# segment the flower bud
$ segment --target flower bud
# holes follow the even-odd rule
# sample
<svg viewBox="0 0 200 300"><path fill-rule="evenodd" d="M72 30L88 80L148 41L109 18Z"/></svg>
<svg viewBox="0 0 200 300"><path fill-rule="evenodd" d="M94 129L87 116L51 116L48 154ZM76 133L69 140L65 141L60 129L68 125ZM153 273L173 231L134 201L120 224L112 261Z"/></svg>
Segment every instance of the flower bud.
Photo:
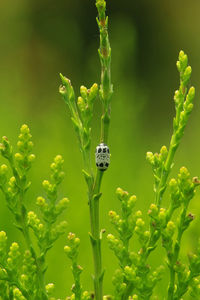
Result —
<svg viewBox="0 0 200 300"><path fill-rule="evenodd" d="M81 86L80 89L80 93L82 97L82 98L86 99L88 95L88 91L86 87L85 86Z"/></svg>

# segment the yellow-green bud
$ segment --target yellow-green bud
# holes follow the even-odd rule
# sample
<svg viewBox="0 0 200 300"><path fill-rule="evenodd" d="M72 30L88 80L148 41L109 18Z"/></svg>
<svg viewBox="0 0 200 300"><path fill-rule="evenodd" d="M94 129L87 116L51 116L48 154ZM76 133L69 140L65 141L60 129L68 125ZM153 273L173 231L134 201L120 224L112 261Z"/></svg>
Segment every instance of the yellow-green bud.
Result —
<svg viewBox="0 0 200 300"><path fill-rule="evenodd" d="M58 155L54 158L54 162L57 164L63 164L64 161L61 155Z"/></svg>
<svg viewBox="0 0 200 300"><path fill-rule="evenodd" d="M77 236L74 240L74 244L78 246L80 244L80 240Z"/></svg>
<svg viewBox="0 0 200 300"><path fill-rule="evenodd" d="M47 292L47 294L51 294L54 290L55 287L53 283L50 283L46 285L45 288Z"/></svg>
<svg viewBox="0 0 200 300"><path fill-rule="evenodd" d="M33 147L33 143L34 142L30 141L29 140L28 145L29 150L31 150Z"/></svg>
<svg viewBox="0 0 200 300"><path fill-rule="evenodd" d="M126 191L125 191L119 187L118 187L116 191L116 194L121 198L126 198L128 196L128 192Z"/></svg>
<svg viewBox="0 0 200 300"><path fill-rule="evenodd" d="M90 89L89 92L89 101L90 101L96 98L96 97L98 93L98 87L97 83L94 83Z"/></svg>
<svg viewBox="0 0 200 300"><path fill-rule="evenodd" d="M78 99L77 104L81 112L85 111L86 107L86 104L82 97L78 97Z"/></svg>
<svg viewBox="0 0 200 300"><path fill-rule="evenodd" d="M185 179L189 178L190 177L190 173L188 171L186 167L181 167L180 170L180 174L178 175Z"/></svg>
<svg viewBox="0 0 200 300"><path fill-rule="evenodd" d="M110 211L109 214L110 217L115 218L117 214L116 213L115 211Z"/></svg>
<svg viewBox="0 0 200 300"><path fill-rule="evenodd" d="M166 216L166 210L163 208L161 208L159 213L159 217L160 221L164 221Z"/></svg>
<svg viewBox="0 0 200 300"><path fill-rule="evenodd" d="M56 169L56 164L53 162L50 166L51 169L54 170Z"/></svg>
<svg viewBox="0 0 200 300"><path fill-rule="evenodd" d="M68 234L68 239L71 240L75 239L75 234L71 232Z"/></svg>
<svg viewBox="0 0 200 300"><path fill-rule="evenodd" d="M147 239L149 239L150 235L150 231L145 231L144 233L144 237Z"/></svg>
<svg viewBox="0 0 200 300"><path fill-rule="evenodd" d="M138 218L142 216L142 213L139 209L135 214L136 217Z"/></svg>
<svg viewBox="0 0 200 300"><path fill-rule="evenodd" d="M158 212L158 208L156 204L152 204L151 203L150 208L148 212L148 214L151 216L155 216L153 217L157 216Z"/></svg>
<svg viewBox="0 0 200 300"><path fill-rule="evenodd" d="M24 143L22 141L18 141L17 143L17 147L20 149L23 149Z"/></svg>
<svg viewBox="0 0 200 300"><path fill-rule="evenodd" d="M81 86L80 89L80 93L83 98L87 98L88 94L88 91L86 87L85 86Z"/></svg>
<svg viewBox="0 0 200 300"><path fill-rule="evenodd" d="M6 242L7 238L6 233L4 231L0 231L0 243L1 243L4 242L2 243Z"/></svg>
<svg viewBox="0 0 200 300"><path fill-rule="evenodd" d="M162 146L161 151L160 149L160 153L164 161L167 157L168 153L167 147L166 146Z"/></svg>
<svg viewBox="0 0 200 300"><path fill-rule="evenodd" d="M16 179L13 175L10 179L10 184L12 185L16 183Z"/></svg>
<svg viewBox="0 0 200 300"><path fill-rule="evenodd" d="M189 78L192 72L192 70L191 66L187 66L186 70L185 68L184 76L187 76L185 77Z"/></svg>
<svg viewBox="0 0 200 300"><path fill-rule="evenodd" d="M35 159L35 155L34 154L30 154L28 157L28 161L31 162L33 162Z"/></svg>
<svg viewBox="0 0 200 300"><path fill-rule="evenodd" d="M42 184L45 189L49 189L50 187L51 186L49 181L48 180L44 180L42 183Z"/></svg>
<svg viewBox="0 0 200 300"><path fill-rule="evenodd" d="M15 153L14 158L15 156L16 161L20 161L24 158L23 157L20 153Z"/></svg>
<svg viewBox="0 0 200 300"><path fill-rule="evenodd" d="M14 252L18 251L19 247L18 243L15 242L14 241L10 247L10 251Z"/></svg>
<svg viewBox="0 0 200 300"><path fill-rule="evenodd" d="M26 134L30 132L30 131L29 127L25 124L21 126L20 130L22 134Z"/></svg>
<svg viewBox="0 0 200 300"><path fill-rule="evenodd" d="M173 221L169 221L167 224L167 230L171 236L172 234L173 236L176 227L175 226L174 222Z"/></svg>
<svg viewBox="0 0 200 300"><path fill-rule="evenodd" d="M192 88L191 86L188 92L188 97L191 101L195 96L195 89L192 85Z"/></svg>
<svg viewBox="0 0 200 300"><path fill-rule="evenodd" d="M8 169L7 165L3 164L2 164L0 168L0 172L2 176L3 175L7 173Z"/></svg>
<svg viewBox="0 0 200 300"><path fill-rule="evenodd" d="M46 202L46 201L43 197L39 196L38 198L37 196L36 204L41 207L43 207L47 205Z"/></svg>
<svg viewBox="0 0 200 300"><path fill-rule="evenodd" d="M134 195L130 196L130 197L128 201L128 205L129 207L133 207L135 204L137 200L136 196Z"/></svg>
<svg viewBox="0 0 200 300"><path fill-rule="evenodd" d="M139 227L144 227L144 221L140 218L138 218L136 222L136 225Z"/></svg>
<svg viewBox="0 0 200 300"><path fill-rule="evenodd" d="M115 240L115 239L114 235L110 234L108 234L107 237L107 239L111 241L114 240Z"/></svg>
<svg viewBox="0 0 200 300"><path fill-rule="evenodd" d="M147 152L146 155L147 162L148 160L150 164L153 164L154 162L154 156L152 152Z"/></svg>

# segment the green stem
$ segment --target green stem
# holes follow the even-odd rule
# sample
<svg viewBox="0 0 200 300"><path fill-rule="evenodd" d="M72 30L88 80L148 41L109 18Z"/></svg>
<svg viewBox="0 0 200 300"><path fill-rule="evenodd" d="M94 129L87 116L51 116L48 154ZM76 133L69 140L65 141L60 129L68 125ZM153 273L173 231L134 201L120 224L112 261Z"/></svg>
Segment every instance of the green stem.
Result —
<svg viewBox="0 0 200 300"><path fill-rule="evenodd" d="M107 29L108 21L105 14L106 8L106 2L103 0L96 0L96 5L98 12L98 17L97 22L99 27L100 35L100 43L99 54L101 65L101 79L100 94L100 98L103 104L104 111L101 120L101 133L100 142L107 143L108 137L109 128L110 120L110 102L113 91L112 92L111 75L110 67L111 59L111 51L109 42L108 33ZM95 296L96 300L103 300L103 277L104 273L102 270L101 243L101 237L99 223L99 200L101 195L100 192L101 184L104 172L97 170L96 176L93 182L93 186L89 186L89 199L90 213L91 233L90 237L92 246L94 263L94 284ZM93 177L91 173L91 177ZM88 160L89 163L89 157Z"/></svg>
<svg viewBox="0 0 200 300"><path fill-rule="evenodd" d="M173 161L175 154L176 151L178 147L179 143L177 142L176 133L174 133L171 138L169 150L167 158L162 172L160 182L158 187L158 191L156 194L156 204L160 207L162 200L163 195L165 191L166 187L167 180L170 172Z"/></svg>
<svg viewBox="0 0 200 300"><path fill-rule="evenodd" d="M100 193L99 195L103 173L102 171L97 170L97 172L95 182L91 193L89 196L90 215L91 229L91 237L90 235L92 247L94 263L94 287L96 300L102 300L103 298L103 285L102 287L103 279L102 265L101 250L101 240L99 224L99 203Z"/></svg>
<svg viewBox="0 0 200 300"><path fill-rule="evenodd" d="M178 259L179 255L181 242L182 236L184 232L183 224L186 216L188 204L185 204L185 205L182 211L178 228L178 233L176 242L174 247L174 251L172 261L170 264L169 269L170 267L170 281L168 291L168 296L167 300L174 300L175 281L175 273L174 266L176 263Z"/></svg>
<svg viewBox="0 0 200 300"><path fill-rule="evenodd" d="M101 143L107 143L108 139L109 126L110 122L110 115L108 111L107 111L102 115L101 120L101 140L100 138Z"/></svg>

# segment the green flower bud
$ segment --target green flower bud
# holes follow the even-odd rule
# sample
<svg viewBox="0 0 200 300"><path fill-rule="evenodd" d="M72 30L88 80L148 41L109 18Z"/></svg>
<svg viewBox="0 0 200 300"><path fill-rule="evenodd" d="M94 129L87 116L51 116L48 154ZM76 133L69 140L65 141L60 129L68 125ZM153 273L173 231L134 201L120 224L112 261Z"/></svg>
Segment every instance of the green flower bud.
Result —
<svg viewBox="0 0 200 300"><path fill-rule="evenodd" d="M67 254L70 254L71 252L71 247L70 247L66 245L64 248L64 252Z"/></svg>
<svg viewBox="0 0 200 300"><path fill-rule="evenodd" d="M16 185L16 178L13 176L12 176L9 181L9 185L12 187L15 187Z"/></svg>
<svg viewBox="0 0 200 300"><path fill-rule="evenodd" d="M142 213L139 209L135 214L136 219L137 218L140 218L142 215Z"/></svg>
<svg viewBox="0 0 200 300"><path fill-rule="evenodd" d="M26 299L22 294L22 293L18 288L14 288L13 292L14 298L14 300L26 300Z"/></svg>
<svg viewBox="0 0 200 300"><path fill-rule="evenodd" d="M195 96L195 89L192 85L192 87L189 88L191 89L189 89L187 97L189 102L192 102Z"/></svg>
<svg viewBox="0 0 200 300"><path fill-rule="evenodd" d="M188 63L188 58L186 54L181 50L179 53L179 61L177 63L177 67L179 72L183 72L186 68Z"/></svg>
<svg viewBox="0 0 200 300"><path fill-rule="evenodd" d="M6 243L7 239L6 233L4 231L0 231L0 244L2 244Z"/></svg>
<svg viewBox="0 0 200 300"><path fill-rule="evenodd" d="M192 70L191 66L187 66L184 72L184 80L187 81L189 80L191 76Z"/></svg>
<svg viewBox="0 0 200 300"><path fill-rule="evenodd" d="M154 156L152 152L147 152L146 154L146 158L148 162L152 165L154 165Z"/></svg>
<svg viewBox="0 0 200 300"><path fill-rule="evenodd" d="M2 164L0 168L0 175L5 175L7 173L8 169L7 165L3 164Z"/></svg>
<svg viewBox="0 0 200 300"><path fill-rule="evenodd" d="M60 86L59 91L64 97L64 99L68 105L70 103L68 102L74 101L74 91L70 80L61 74L60 75L62 82L63 86Z"/></svg>
<svg viewBox="0 0 200 300"><path fill-rule="evenodd" d="M86 87L85 86L81 86L80 89L80 93L82 97L82 98L86 99L88 95L88 91Z"/></svg>
<svg viewBox="0 0 200 300"><path fill-rule="evenodd" d="M144 222L141 218L138 218L136 222L136 225L141 228L143 228L145 223Z"/></svg>
<svg viewBox="0 0 200 300"><path fill-rule="evenodd" d="M57 155L54 159L54 161L57 165L61 165L65 162L64 161L61 155Z"/></svg>
<svg viewBox="0 0 200 300"><path fill-rule="evenodd" d="M28 150L31 151L33 147L33 142L31 141L29 141L27 145L28 146Z"/></svg>
<svg viewBox="0 0 200 300"><path fill-rule="evenodd" d="M125 191L119 187L118 189L117 187L116 193L119 199L122 200L127 200L129 195L127 191Z"/></svg>
<svg viewBox="0 0 200 300"><path fill-rule="evenodd" d="M162 161L165 161L167 157L168 153L167 147L166 146L162 146L161 150L160 151Z"/></svg>
<svg viewBox="0 0 200 300"><path fill-rule="evenodd" d="M110 234L108 234L107 237L108 240L112 241L116 240L115 239L114 235Z"/></svg>
<svg viewBox="0 0 200 300"><path fill-rule="evenodd" d="M95 82L90 89L89 92L88 100L89 102L94 101L98 93L98 86Z"/></svg>
<svg viewBox="0 0 200 300"><path fill-rule="evenodd" d="M35 155L34 154L30 154L28 157L28 160L31 164L35 159Z"/></svg>
<svg viewBox="0 0 200 300"><path fill-rule="evenodd" d="M48 295L50 295L54 292L55 286L53 283L50 283L46 285L45 288Z"/></svg>
<svg viewBox="0 0 200 300"><path fill-rule="evenodd" d="M132 195L128 200L127 207L131 209L134 207L137 200L136 196L134 195Z"/></svg>
<svg viewBox="0 0 200 300"><path fill-rule="evenodd" d="M170 236L174 236L173 235L175 231L176 226L175 225L173 221L169 221L167 224L166 230L168 235Z"/></svg>
<svg viewBox="0 0 200 300"><path fill-rule="evenodd" d="M40 197L37 197L36 203L39 207L44 208L48 206L48 204L47 204L45 199L43 197L39 196Z"/></svg>
<svg viewBox="0 0 200 300"><path fill-rule="evenodd" d="M83 98L82 97L78 97L78 99L77 104L80 111L83 112L85 111L87 106Z"/></svg>
<svg viewBox="0 0 200 300"><path fill-rule="evenodd" d="M82 295L83 300L87 300L91 299L90 295L88 291L84 291Z"/></svg>
<svg viewBox="0 0 200 300"><path fill-rule="evenodd" d="M44 180L42 183L44 189L48 191L51 190L52 186L48 180Z"/></svg>
<svg viewBox="0 0 200 300"><path fill-rule="evenodd" d="M20 131L22 134L29 134L30 132L30 131L29 127L25 124L21 126Z"/></svg>
<svg viewBox="0 0 200 300"><path fill-rule="evenodd" d="M132 270L134 269L128 266L127 265L124 269L124 273L127 280L132 282L135 281L136 277L136 274L134 270Z"/></svg>
<svg viewBox="0 0 200 300"><path fill-rule="evenodd" d="M9 141L7 137L5 136L3 136L2 139L2 144L0 144L0 149L2 156L8 159L10 159L12 156L13 151Z"/></svg>
<svg viewBox="0 0 200 300"><path fill-rule="evenodd" d="M68 234L68 239L70 240L74 240L75 238L75 234L71 232Z"/></svg>
<svg viewBox="0 0 200 300"><path fill-rule="evenodd" d="M160 211L158 215L159 219L159 220L161 223L165 222L166 216L166 209L162 208L160 208Z"/></svg>
<svg viewBox="0 0 200 300"><path fill-rule="evenodd" d="M69 202L68 198L64 198L60 200L56 206L56 213L59 214L65 209L68 207Z"/></svg>
<svg viewBox="0 0 200 300"><path fill-rule="evenodd" d="M24 145L25 144L21 141L18 141L17 144L18 149L21 151L23 151Z"/></svg>
<svg viewBox="0 0 200 300"><path fill-rule="evenodd" d="M19 162L23 160L23 158L22 154L18 153L15 153L15 157L14 155L16 161Z"/></svg>
<svg viewBox="0 0 200 300"><path fill-rule="evenodd" d="M157 217L158 213L158 208L156 204L152 204L151 203L150 208L148 212L149 215L154 218Z"/></svg>
<svg viewBox="0 0 200 300"><path fill-rule="evenodd" d="M175 105L176 103L177 105L180 101L180 94L179 90L176 90L174 96Z"/></svg>

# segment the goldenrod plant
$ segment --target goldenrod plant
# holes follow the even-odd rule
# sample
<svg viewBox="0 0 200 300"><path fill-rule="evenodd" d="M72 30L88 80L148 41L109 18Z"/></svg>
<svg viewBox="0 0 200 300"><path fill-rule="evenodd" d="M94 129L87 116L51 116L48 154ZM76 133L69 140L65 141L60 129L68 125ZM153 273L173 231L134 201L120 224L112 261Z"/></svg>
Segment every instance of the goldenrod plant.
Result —
<svg viewBox="0 0 200 300"><path fill-rule="evenodd" d="M108 18L106 14L106 0L95 0L98 13L97 22L100 34L99 56L101 67L101 84L94 83L89 89L84 86L80 86L80 96L76 97L70 80L60 73L62 84L59 91L68 107L78 139L79 147L83 157L83 168L82 172L87 185L91 228L89 234L92 249L94 269L91 279L93 283L93 291L85 290L81 282L81 276L83 269L79 264L80 239L72 232L67 232L67 221L59 221L59 217L70 203L67 197L59 199L58 188L64 178L63 165L64 161L61 155L57 155L50 167L51 171L50 179L42 182L45 196L40 196L35 200L40 212L28 211L26 201L26 192L32 187L28 174L34 160L32 136L27 125L22 125L18 140L16 153L7 137L3 137L0 146L1 155L7 163L0 166L0 188L5 198L7 206L13 216L14 224L21 232L25 241L24 249L16 242L8 245L6 232L0 231L0 300L57 300L54 296L54 284L46 282L45 276L48 264L46 258L47 253L62 234L66 234L67 240L64 251L71 262L71 268L74 280L72 287L65 299L86 300L94 299L99 300L139 300L158 299L156 287L162 279L163 273L168 272L169 281L163 299L172 300L184 299L189 294L196 299L200 299L200 244L195 254L188 254L188 264L183 263L180 254L182 238L184 233L194 219L194 215L188 211L190 202L194 197L196 189L200 183L198 177L191 177L186 167L181 168L176 178L170 178L170 173L173 167L175 153L183 136L185 128L192 110L195 93L195 89L189 85L192 70L188 63L187 55L180 50L177 66L180 76L180 85L174 96L176 114L173 121L173 131L169 147L163 146L159 153L147 152L146 158L152 168L154 179L154 192L155 196L147 213L149 221L145 221L144 214L141 210L135 210L136 196L129 193L121 188L117 188L116 194L121 206L121 212L110 211L108 215L115 232L107 234L107 241L110 248L118 260L118 265L112 279L108 278L109 284L113 284L113 294L108 296L103 288L105 270L102 264L101 242L104 231L99 220L99 201L103 201L101 186L104 175L110 164L110 153L108 143L108 138L113 90L111 79L111 51L108 34ZM92 137L91 133L94 102L100 99L102 106L100 133L95 155L91 145ZM157 250L160 241L166 253L166 257L161 266L155 268L149 261L150 255ZM164 194L168 189L169 205L165 204ZM94 170L94 158L96 158L96 169ZM174 217L178 211L178 218Z"/></svg>

